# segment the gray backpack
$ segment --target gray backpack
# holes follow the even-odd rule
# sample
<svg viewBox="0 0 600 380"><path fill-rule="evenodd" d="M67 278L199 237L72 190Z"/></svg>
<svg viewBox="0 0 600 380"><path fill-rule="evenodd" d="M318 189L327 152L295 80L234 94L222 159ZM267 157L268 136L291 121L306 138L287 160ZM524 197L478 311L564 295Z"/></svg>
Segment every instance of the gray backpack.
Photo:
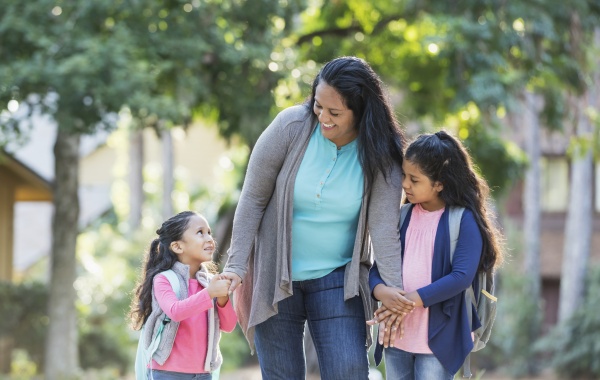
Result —
<svg viewBox="0 0 600 380"><path fill-rule="evenodd" d="M467 312L470 326L472 325L472 312L474 308L482 326L473 332L474 344L472 351L478 351L485 347L489 340L496 315L497 298L495 295L495 275L487 276L486 272L477 272L479 298L475 297L475 291L472 285L465 291L465 297L467 305L473 305L467 308ZM449 212L450 252L450 260L452 264L453 257L460 231L460 225L462 217L465 208L459 207L451 207ZM463 377L471 377L470 364L470 354L465 360L463 367ZM412 204L405 204L401 207L400 228Z"/></svg>

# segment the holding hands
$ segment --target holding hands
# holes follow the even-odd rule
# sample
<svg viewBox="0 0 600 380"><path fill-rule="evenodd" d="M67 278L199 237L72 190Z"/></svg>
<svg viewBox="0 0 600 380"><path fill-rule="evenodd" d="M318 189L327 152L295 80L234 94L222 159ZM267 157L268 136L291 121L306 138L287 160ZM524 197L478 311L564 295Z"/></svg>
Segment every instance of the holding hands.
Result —
<svg viewBox="0 0 600 380"><path fill-rule="evenodd" d="M220 275L230 280L229 293L230 296L236 288L242 283L242 280L240 276L232 272L225 272Z"/></svg>
<svg viewBox="0 0 600 380"><path fill-rule="evenodd" d="M413 311L416 305L415 301L411 300L413 294L408 295L404 290L380 284L374 288L373 293L376 299L380 300L382 304L375 312L374 318L366 323L370 325L380 324L378 340L384 347L393 346L397 330L400 329L400 339L403 337L404 329L402 322L405 316L409 313Z"/></svg>
<svg viewBox="0 0 600 380"><path fill-rule="evenodd" d="M227 302L229 298L229 289L232 281L222 274L217 275L213 276L207 288L208 293L211 298L217 298L217 302L219 306L224 306Z"/></svg>

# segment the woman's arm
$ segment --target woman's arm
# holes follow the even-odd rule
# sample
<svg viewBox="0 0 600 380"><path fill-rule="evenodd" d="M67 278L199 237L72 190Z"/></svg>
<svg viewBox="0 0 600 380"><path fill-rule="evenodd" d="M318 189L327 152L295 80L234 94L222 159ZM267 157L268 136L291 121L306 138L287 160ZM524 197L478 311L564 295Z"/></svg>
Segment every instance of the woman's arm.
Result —
<svg viewBox="0 0 600 380"><path fill-rule="evenodd" d="M428 307L433 304L441 302L453 297L469 287L475 277L480 260L482 252L483 243L480 231L472 214L469 210L465 210L461 222L459 235L452 262L452 271L447 275L437 280L431 284L417 290L418 294L407 294L407 298L415 301L418 306L421 301L424 307Z"/></svg>
<svg viewBox="0 0 600 380"><path fill-rule="evenodd" d="M247 270L248 261L261 220L268 203L273 193L278 175L286 157L291 139L291 131L283 124L287 110L280 113L260 136L251 154L241 194L234 217L231 245L229 252L229 258L222 274L233 280L229 291L231 292L237 287L245 275Z"/></svg>
<svg viewBox="0 0 600 380"><path fill-rule="evenodd" d="M402 266L400 236L398 225L400 216L400 203L402 195L401 172L399 165L395 165L391 173L387 173L387 180L380 171L375 177L370 196L368 215L368 226L374 253L374 257L378 264L379 272L383 281L390 286L402 288Z"/></svg>

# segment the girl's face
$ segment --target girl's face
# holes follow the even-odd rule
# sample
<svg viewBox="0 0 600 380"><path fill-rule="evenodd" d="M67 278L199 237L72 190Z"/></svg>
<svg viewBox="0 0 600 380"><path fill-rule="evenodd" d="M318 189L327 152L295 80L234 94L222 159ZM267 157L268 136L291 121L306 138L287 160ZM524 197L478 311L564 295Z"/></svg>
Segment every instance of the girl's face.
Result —
<svg viewBox="0 0 600 380"><path fill-rule="evenodd" d="M352 142L357 136L358 132L355 126L353 111L347 108L344 103L342 96L332 87L323 81L317 85L315 92L315 99L313 111L320 121L322 135L340 147Z"/></svg>
<svg viewBox="0 0 600 380"><path fill-rule="evenodd" d="M188 227L183 234L181 239L172 243L171 248L178 256L180 262L190 266L190 272L193 273L199 269L201 263L207 262L212 260L212 256L215 250L215 242L212 236L210 227L206 219L198 215L194 215L189 219Z"/></svg>
<svg viewBox="0 0 600 380"><path fill-rule="evenodd" d="M420 204L426 211L434 211L442 208L446 205L439 196L439 192L443 190L443 186L439 181L433 182L424 174L423 174L418 166L405 158L402 165L403 172L403 177L402 186L409 201L413 204Z"/></svg>

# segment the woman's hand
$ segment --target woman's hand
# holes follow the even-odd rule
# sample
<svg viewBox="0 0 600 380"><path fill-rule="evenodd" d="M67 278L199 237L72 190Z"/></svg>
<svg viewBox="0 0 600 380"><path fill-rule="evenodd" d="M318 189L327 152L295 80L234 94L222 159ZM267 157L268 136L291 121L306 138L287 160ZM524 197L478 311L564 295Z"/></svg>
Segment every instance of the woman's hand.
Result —
<svg viewBox="0 0 600 380"><path fill-rule="evenodd" d="M231 295L236 288L242 283L242 280L240 276L232 272L224 272L220 274L221 277L226 278L231 281L231 283L229 287L229 295Z"/></svg>
<svg viewBox="0 0 600 380"><path fill-rule="evenodd" d="M373 289L373 294L386 308L395 313L408 313L413 311L416 303L405 297L406 292L401 289L387 286L383 284L379 284Z"/></svg>
<svg viewBox="0 0 600 380"><path fill-rule="evenodd" d="M398 335L396 331L400 330L399 338L402 339L404 332L404 327L403 320L406 314L404 313L394 313L386 308L385 306L381 306L375 313L374 319L367 321L367 324L372 325L379 323L379 327L378 342L384 346L385 348L394 346L394 341Z"/></svg>

